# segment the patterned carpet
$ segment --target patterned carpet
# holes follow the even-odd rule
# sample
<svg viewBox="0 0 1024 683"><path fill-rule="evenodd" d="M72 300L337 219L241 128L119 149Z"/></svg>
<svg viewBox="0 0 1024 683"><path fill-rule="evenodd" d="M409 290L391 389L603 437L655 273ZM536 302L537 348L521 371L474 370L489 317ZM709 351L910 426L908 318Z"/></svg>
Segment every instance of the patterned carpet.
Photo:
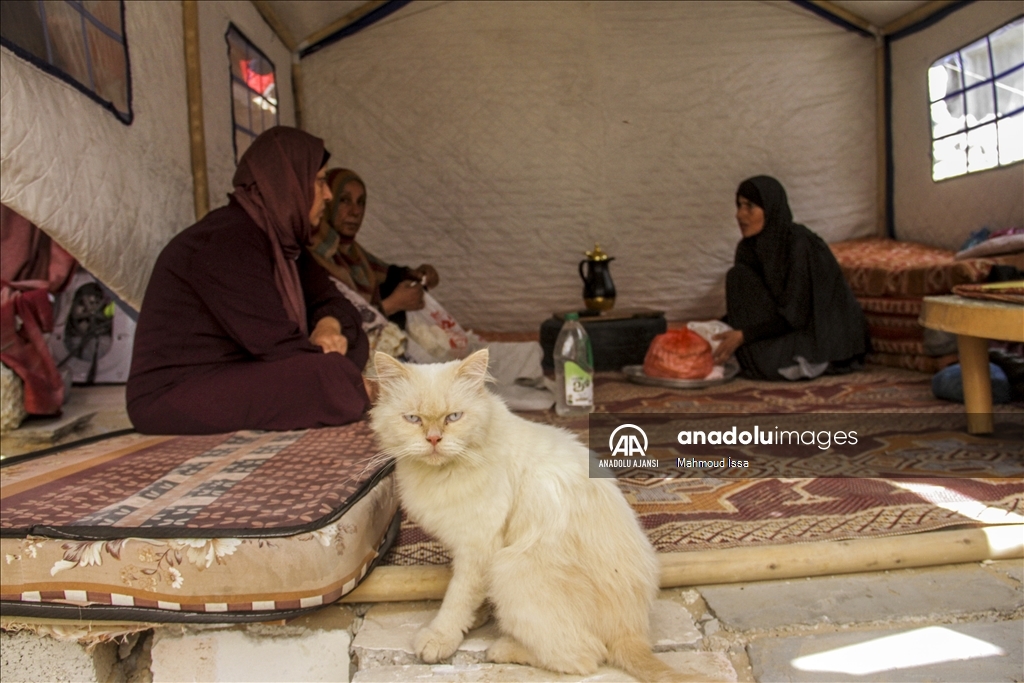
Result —
<svg viewBox="0 0 1024 683"><path fill-rule="evenodd" d="M934 399L928 374L872 365L860 372L797 383L773 383L740 379L718 387L686 391L632 384L617 372L598 375L595 392L599 413L738 415L790 415L832 413L857 422L863 434L859 448L839 458L813 451L805 458L791 458L781 470L757 470L757 477L715 476L680 478L635 478L636 471L620 473L619 484L658 551L668 553L756 545L772 545L899 535L960 526L1024 522L1024 403L995 406L997 433L993 436L970 436L963 430L963 406ZM403 519L399 537L383 562L392 565L445 564L450 560L443 548L414 524ZM560 418L549 411L523 416L567 428L587 439L589 418ZM814 476L793 476L798 466Z"/></svg>

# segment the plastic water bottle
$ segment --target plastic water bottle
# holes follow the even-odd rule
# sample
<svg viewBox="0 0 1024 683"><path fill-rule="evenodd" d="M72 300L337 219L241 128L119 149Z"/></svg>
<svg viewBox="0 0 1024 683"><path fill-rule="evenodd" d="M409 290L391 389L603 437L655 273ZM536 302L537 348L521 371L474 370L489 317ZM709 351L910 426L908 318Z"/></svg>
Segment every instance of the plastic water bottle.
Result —
<svg viewBox="0 0 1024 683"><path fill-rule="evenodd" d="M567 313L554 348L554 359L556 379L556 411L559 416L582 415L588 414L594 410L593 391L593 353L588 334L580 322L578 313Z"/></svg>

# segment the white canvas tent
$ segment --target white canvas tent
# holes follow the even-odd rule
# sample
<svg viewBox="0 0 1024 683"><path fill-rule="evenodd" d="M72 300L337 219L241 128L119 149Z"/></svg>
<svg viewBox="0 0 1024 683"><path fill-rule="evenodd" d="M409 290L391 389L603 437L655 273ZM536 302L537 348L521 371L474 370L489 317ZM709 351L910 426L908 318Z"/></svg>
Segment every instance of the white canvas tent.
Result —
<svg viewBox="0 0 1024 683"><path fill-rule="evenodd" d="M1024 2L817 2L813 8L844 19L844 27L792 2L412 2L343 40L320 42L384 2L137 2L129 0L124 10L131 65L133 122L126 126L79 91L0 48L0 200L42 227L129 303L140 306L150 269L162 245L208 207L223 205L234 168L226 29L234 23L276 66L281 124L300 126L324 138L334 163L356 169L368 182L369 206L360 241L393 263L434 263L443 276L437 295L466 326L494 330L533 330L551 311L580 305L577 263L596 240L617 259L612 266L622 305L662 308L675 320L716 316L724 312L724 279L737 239L732 194L741 179L761 172L777 176L788 189L795 216L831 242L885 231L889 212L896 237L955 249L971 230L1024 224L1024 167L1020 164L935 183L931 179L927 70L934 60L1020 15ZM886 36L936 11L948 11L931 25L889 43L892 117L882 107ZM892 174L888 176L884 129L890 125Z"/></svg>

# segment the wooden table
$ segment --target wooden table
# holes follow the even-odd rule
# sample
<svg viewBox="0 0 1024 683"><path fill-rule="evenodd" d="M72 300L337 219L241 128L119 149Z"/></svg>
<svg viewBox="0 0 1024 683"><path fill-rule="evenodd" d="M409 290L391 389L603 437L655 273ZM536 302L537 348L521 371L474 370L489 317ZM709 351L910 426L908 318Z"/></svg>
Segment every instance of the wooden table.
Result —
<svg viewBox="0 0 1024 683"><path fill-rule="evenodd" d="M925 297L923 308L919 321L923 326L956 334L962 375L968 433L983 434L993 432L991 380L988 357L988 339L1024 342L1024 306L948 295L944 296Z"/></svg>

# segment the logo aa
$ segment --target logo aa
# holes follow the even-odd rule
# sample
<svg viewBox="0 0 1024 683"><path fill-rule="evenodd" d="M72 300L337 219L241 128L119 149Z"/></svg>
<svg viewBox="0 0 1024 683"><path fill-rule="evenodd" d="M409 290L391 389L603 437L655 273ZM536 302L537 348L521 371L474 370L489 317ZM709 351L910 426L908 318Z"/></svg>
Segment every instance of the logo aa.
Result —
<svg viewBox="0 0 1024 683"><path fill-rule="evenodd" d="M648 439L646 433L638 426L631 424L624 424L616 428L609 437L609 447L612 457L619 455L626 457L646 457L646 451L648 447ZM616 436L621 433L616 441ZM642 437L642 446L640 441Z"/></svg>

